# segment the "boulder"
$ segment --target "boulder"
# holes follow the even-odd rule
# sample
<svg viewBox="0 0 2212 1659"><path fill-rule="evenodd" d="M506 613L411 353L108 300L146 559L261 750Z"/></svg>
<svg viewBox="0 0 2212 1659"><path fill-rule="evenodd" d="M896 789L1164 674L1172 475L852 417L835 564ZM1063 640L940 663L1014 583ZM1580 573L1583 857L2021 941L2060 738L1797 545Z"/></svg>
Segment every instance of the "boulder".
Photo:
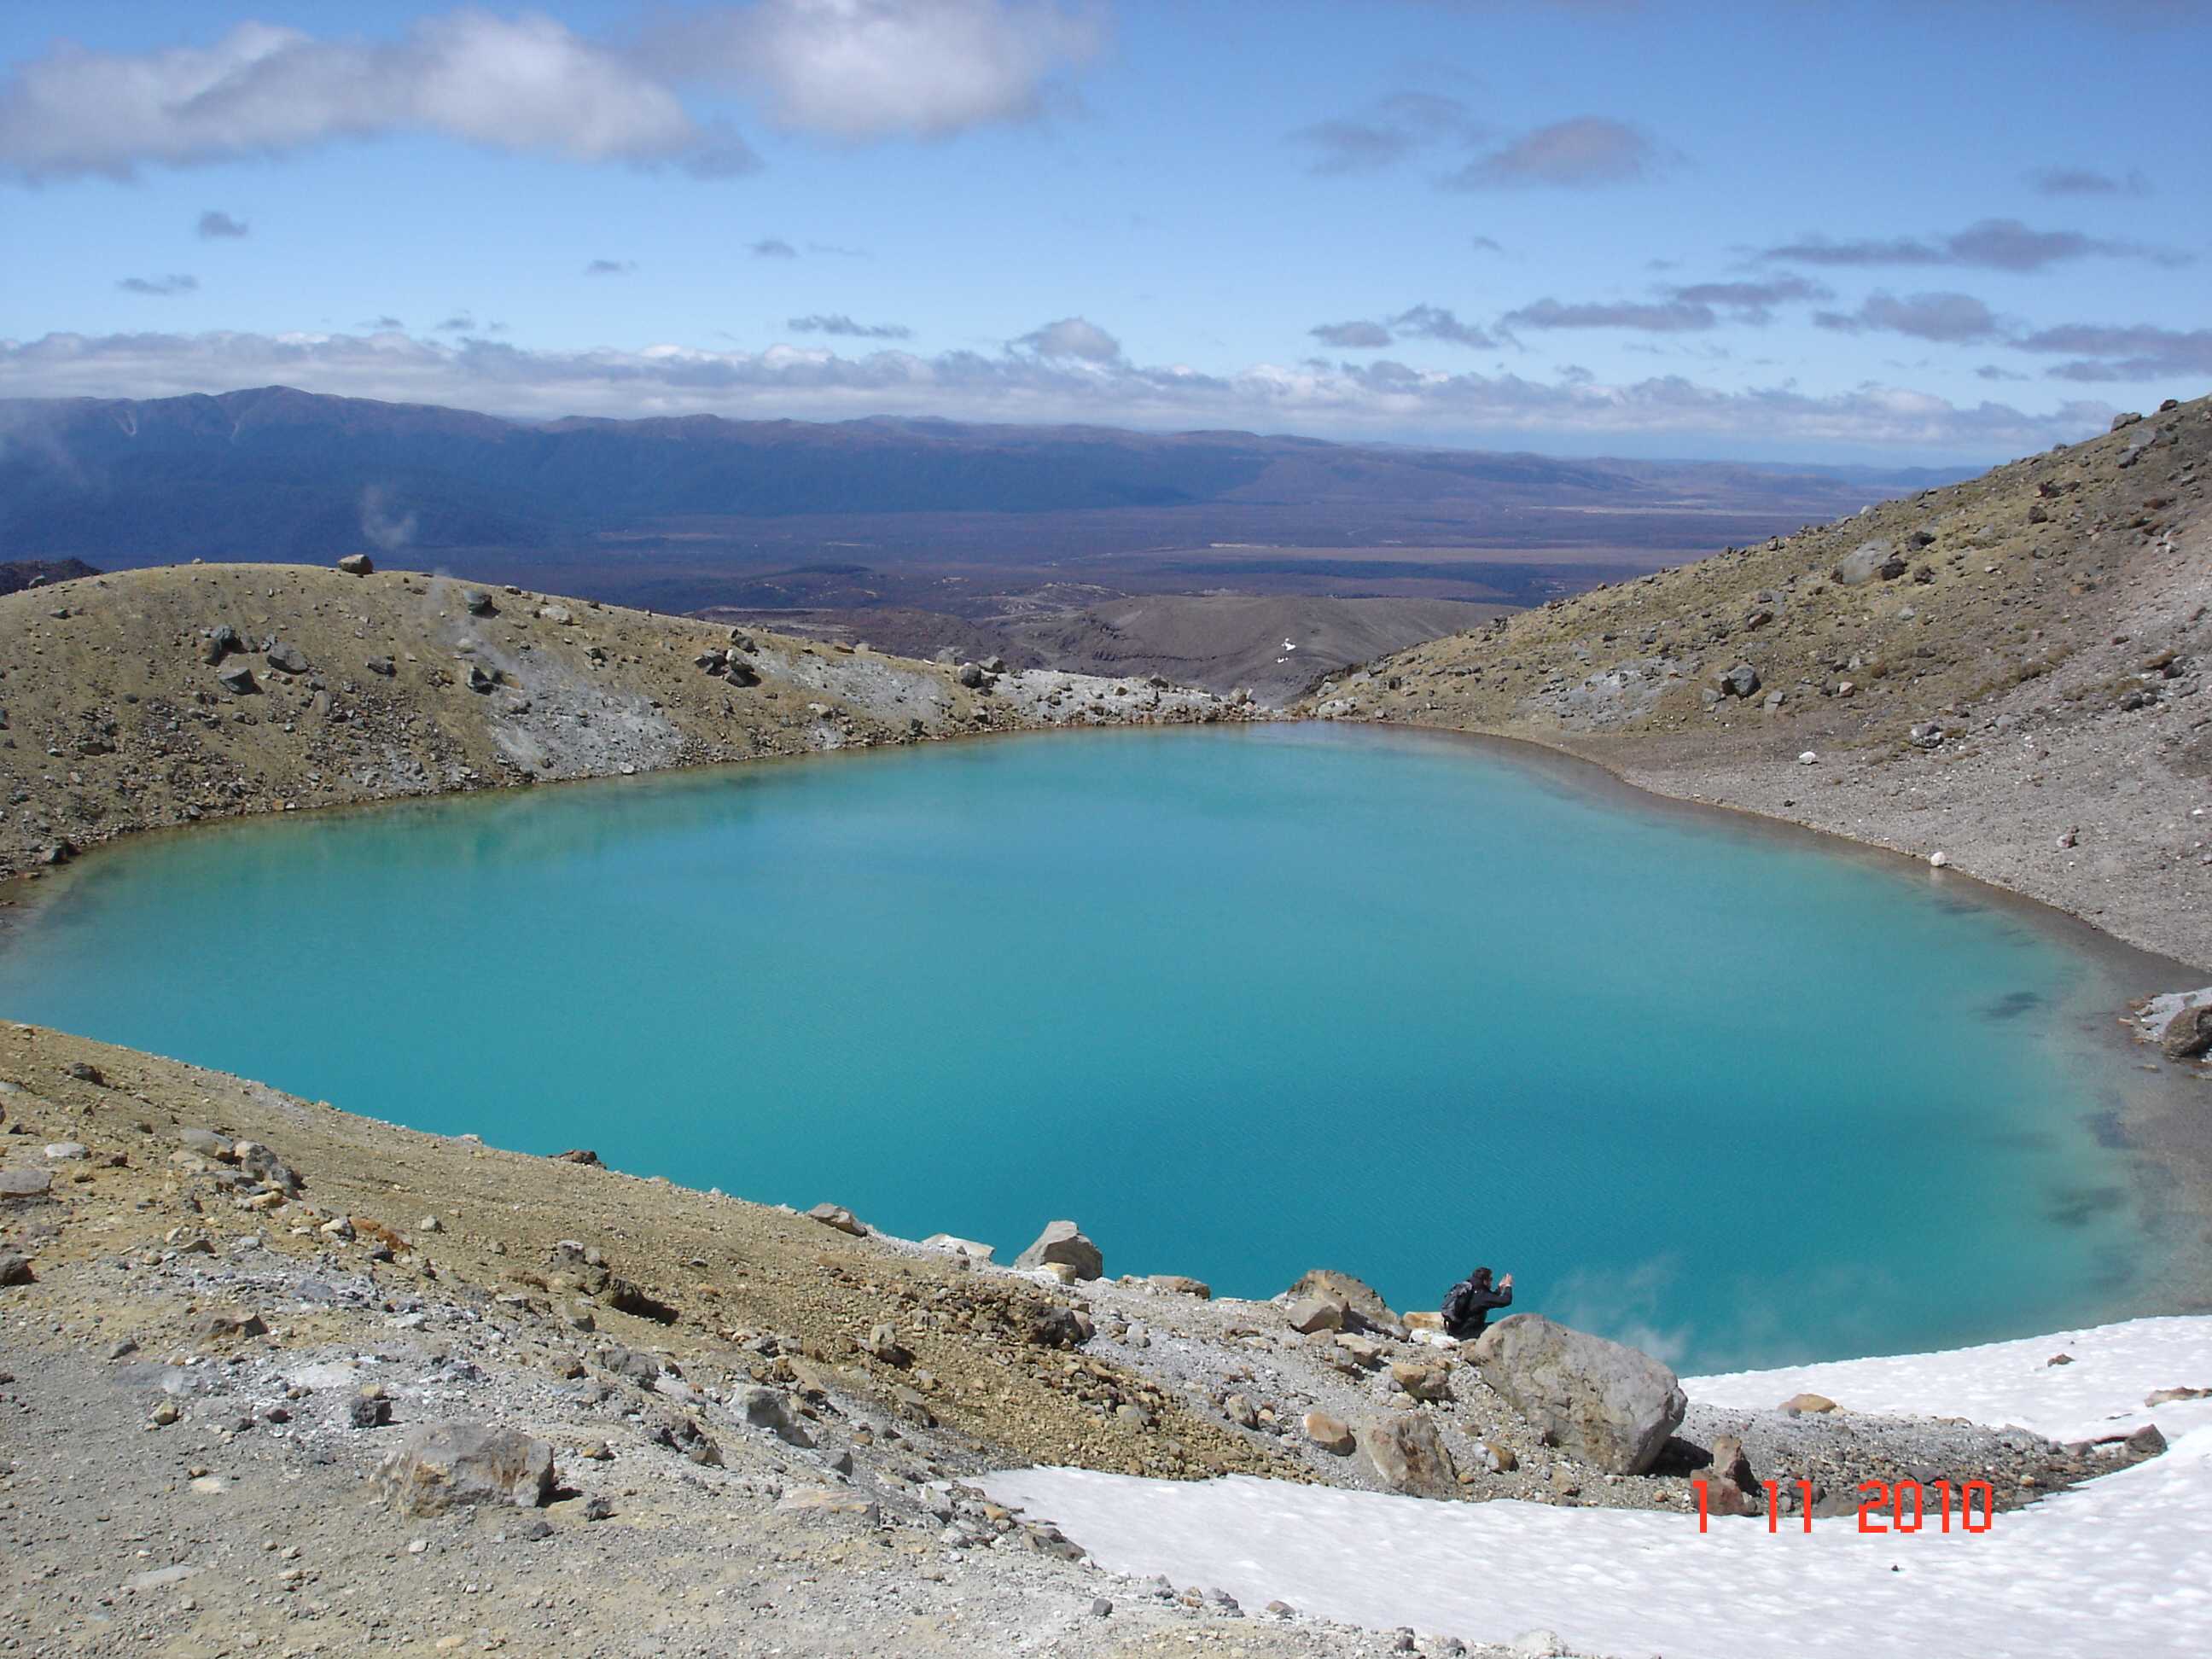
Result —
<svg viewBox="0 0 2212 1659"><path fill-rule="evenodd" d="M1548 1433L1567 1454L1594 1468L1622 1475L1647 1472L1683 1419L1687 1402L1674 1373L1658 1360L1621 1344L1561 1326L1539 1315L1510 1315L1490 1327L1468 1353L1485 1381L1540 1432Z"/></svg>
<svg viewBox="0 0 2212 1659"><path fill-rule="evenodd" d="M457 1506L489 1504L538 1507L550 1501L555 1483L552 1449L546 1443L517 1431L472 1422L418 1425L376 1470L374 1483L392 1506L408 1516L431 1516Z"/></svg>
<svg viewBox="0 0 2212 1659"><path fill-rule="evenodd" d="M1371 1325L1386 1326L1399 1322L1399 1317L1375 1289L1354 1276L1328 1269L1313 1269L1304 1274L1290 1289L1289 1294L1293 1299L1316 1295L1332 1297L1342 1303L1359 1321Z"/></svg>
<svg viewBox="0 0 2212 1659"><path fill-rule="evenodd" d="M1782 1402L1778 1408L1786 1414L1793 1416L1802 1414L1826 1414L1838 1410L1836 1402L1823 1395L1808 1392L1797 1394Z"/></svg>
<svg viewBox="0 0 2212 1659"><path fill-rule="evenodd" d="M299 648L288 643L277 642L270 646L264 655L271 667L293 675L303 675L308 672L310 665L307 658Z"/></svg>
<svg viewBox="0 0 2212 1659"><path fill-rule="evenodd" d="M16 1286L36 1282L32 1261L20 1253L11 1250L0 1250L0 1287Z"/></svg>
<svg viewBox="0 0 2212 1659"><path fill-rule="evenodd" d="M219 684L226 690L240 696L253 694L258 689L258 682L251 668L244 664L238 664L220 672L216 677Z"/></svg>
<svg viewBox="0 0 2212 1659"><path fill-rule="evenodd" d="M1457 1471L1432 1419L1425 1413L1405 1412L1363 1424L1357 1431L1357 1443L1363 1465L1377 1480L1390 1491L1416 1496L1446 1497L1458 1491Z"/></svg>
<svg viewBox="0 0 2212 1659"><path fill-rule="evenodd" d="M50 1172L42 1169L16 1169L0 1170L0 1198L20 1199L46 1196L51 1191L52 1177Z"/></svg>
<svg viewBox="0 0 2212 1659"><path fill-rule="evenodd" d="M2117 414L2113 416L2108 430L2118 431L2140 422L2144 417L2139 411L2128 411Z"/></svg>
<svg viewBox="0 0 2212 1659"><path fill-rule="evenodd" d="M2168 1058L2179 1060L2203 1056L2212 1050L2212 1000L2182 1009L2166 1023L2160 1037L2161 1050Z"/></svg>
<svg viewBox="0 0 2212 1659"><path fill-rule="evenodd" d="M1061 1218L1048 1224L1035 1242L1018 1256L1013 1265L1017 1269L1030 1269L1057 1264L1068 1267L1078 1279L1095 1280L1103 1276L1103 1256L1097 1246L1083 1234L1075 1222Z"/></svg>
<svg viewBox="0 0 2212 1659"><path fill-rule="evenodd" d="M364 553L356 553L343 556L337 561L337 568L342 573L363 578L374 573L374 564L371 556Z"/></svg>
<svg viewBox="0 0 2212 1659"><path fill-rule="evenodd" d="M788 1396L775 1389L760 1385L741 1389L730 1402L734 1411L750 1426L769 1430L787 1443L804 1448L813 1446L813 1439L803 1425Z"/></svg>
<svg viewBox="0 0 2212 1659"><path fill-rule="evenodd" d="M985 684L986 676L981 665L973 662L963 662L958 667L955 675L958 684L967 689L980 689Z"/></svg>
<svg viewBox="0 0 2212 1659"><path fill-rule="evenodd" d="M1353 1450L1357 1439L1352 1428L1340 1419L1324 1412L1315 1410L1304 1413L1300 1425L1309 1440L1324 1450L1336 1455L1347 1455Z"/></svg>
<svg viewBox="0 0 2212 1659"><path fill-rule="evenodd" d="M1906 563L1889 540L1876 538L1861 544L1836 564L1831 573L1832 580L1843 586L1857 586L1875 579L1892 580L1905 573Z"/></svg>
<svg viewBox="0 0 2212 1659"><path fill-rule="evenodd" d="M1758 691L1762 683L1760 676L1755 667L1747 663L1739 663L1718 676L1718 684L1723 695L1747 699Z"/></svg>

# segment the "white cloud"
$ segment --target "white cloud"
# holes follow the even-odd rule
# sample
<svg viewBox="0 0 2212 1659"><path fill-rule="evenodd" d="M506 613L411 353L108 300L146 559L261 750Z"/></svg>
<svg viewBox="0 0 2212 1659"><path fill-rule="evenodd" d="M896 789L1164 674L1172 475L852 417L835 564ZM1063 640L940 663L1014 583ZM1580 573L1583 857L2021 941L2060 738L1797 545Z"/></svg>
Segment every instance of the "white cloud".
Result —
<svg viewBox="0 0 2212 1659"><path fill-rule="evenodd" d="M149 332L100 337L65 334L0 343L0 396L159 397L283 382L321 392L449 404L527 418L711 412L741 417L844 418L892 413L1012 422L1086 421L1147 428L1236 427L1343 437L1414 437L1425 441L1493 442L1521 434L1565 436L1587 447L1662 441L1715 453L1834 453L1853 448L1985 459L2024 453L2102 430L2111 404L2071 400L2046 413L2027 413L1998 403L1964 406L1905 388L1869 386L1822 397L1784 386L1729 392L1670 376L1607 385L1572 374L1549 383L1512 375L1419 370L1399 362L1261 364L1222 375L1094 357L953 351L930 357L891 349L848 357L824 349L781 345L757 353L663 345L643 350L533 351L478 337L428 341L388 331L371 335Z"/></svg>
<svg viewBox="0 0 2212 1659"><path fill-rule="evenodd" d="M493 149L547 154L584 161L697 161L703 171L728 171L743 165L731 134L702 131L670 89L621 55L581 39L555 20L534 14L508 19L465 9L417 21L398 42L319 39L295 29L246 22L209 46L174 46L138 54L96 52L67 43L21 65L0 89L0 169L33 181L94 174L127 177L143 165L189 166L295 151L331 141L428 131Z"/></svg>
<svg viewBox="0 0 2212 1659"><path fill-rule="evenodd" d="M1120 361L1122 350L1118 340L1101 328L1079 317L1072 317L1048 323L1013 343L1045 359L1073 359L1097 364L1112 364Z"/></svg>
<svg viewBox="0 0 2212 1659"><path fill-rule="evenodd" d="M1054 77L1090 61L1103 46L1106 31L1103 4L1057 0L757 0L748 5L713 7L664 22L647 33L641 56L670 78L738 86L763 95L775 120L788 128L856 142L893 137L944 137L977 125L1031 118L1043 111Z"/></svg>

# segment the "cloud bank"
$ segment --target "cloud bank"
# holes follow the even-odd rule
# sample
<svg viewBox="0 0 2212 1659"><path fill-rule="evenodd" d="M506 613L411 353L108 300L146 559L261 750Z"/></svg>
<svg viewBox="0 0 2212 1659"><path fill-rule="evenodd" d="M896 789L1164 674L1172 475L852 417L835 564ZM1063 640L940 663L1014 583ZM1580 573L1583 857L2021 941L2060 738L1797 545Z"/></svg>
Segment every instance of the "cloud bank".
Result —
<svg viewBox="0 0 2212 1659"><path fill-rule="evenodd" d="M419 19L397 40L329 37L260 22L243 22L210 43L112 53L64 41L0 79L0 176L33 184L93 176L128 179L148 166L184 167L289 155L331 143L424 133L489 149L586 162L676 167L703 179L753 172L761 159L726 123L695 118L680 96L684 86L734 88L752 94L782 127L854 143L897 137L943 138L979 125L1036 118L1061 78L1097 56L1107 39L1103 6L1060 0L754 0L660 14L634 39L618 43L588 38L541 12L505 16L472 7Z"/></svg>
<svg viewBox="0 0 2212 1659"><path fill-rule="evenodd" d="M1565 437L1591 445L1664 441L1675 453L1795 447L1831 453L1846 448L1990 458L2025 453L2100 430L2111 404L2071 400L2045 414L1989 402L1966 406L1907 389L1873 385L1820 397L1784 386L1729 391L1671 375L1612 384L1565 373L1557 380L1416 369L1401 362L1258 364L1225 375L1132 363L1110 335L1080 319L1061 319L998 356L957 350L929 356L886 348L855 356L784 344L754 352L661 345L641 350L530 350L486 338L421 339L394 331L369 335L147 332L0 342L0 396L155 397L282 382L318 392L477 408L523 418L711 412L741 417L849 418L872 414L910 414L1002 422L1085 421L1152 428L1238 427L1345 437L1418 435L1426 441L1498 441L1519 435ZM2150 344L2124 331L2113 338L2063 343L2068 349ZM2212 334L2191 349L2212 352Z"/></svg>

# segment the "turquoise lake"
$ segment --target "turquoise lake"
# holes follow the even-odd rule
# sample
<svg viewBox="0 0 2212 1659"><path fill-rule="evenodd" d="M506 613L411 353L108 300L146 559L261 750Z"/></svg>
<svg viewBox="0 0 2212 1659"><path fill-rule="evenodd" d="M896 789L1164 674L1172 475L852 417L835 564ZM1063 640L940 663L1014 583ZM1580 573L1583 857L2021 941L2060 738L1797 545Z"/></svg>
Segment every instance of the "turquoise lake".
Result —
<svg viewBox="0 0 2212 1659"><path fill-rule="evenodd" d="M236 1072L364 1114L533 1152L588 1146L617 1168L799 1207L831 1199L892 1234L958 1233L1014 1253L1054 1217L1078 1218L1117 1273L1185 1272L1237 1295L1272 1295L1314 1265L1365 1277L1400 1307L1425 1307L1478 1261L1516 1273L1520 1306L1648 1346L1692 1370L1929 1347L2050 1330L2142 1310L2160 1265L2129 1150L2110 1019L2134 984L2064 929L1960 878L1685 809L1643 805L1620 788L1448 738L1287 726L1054 736L937 745L212 828L96 854L27 894L0 935L0 1013Z"/></svg>

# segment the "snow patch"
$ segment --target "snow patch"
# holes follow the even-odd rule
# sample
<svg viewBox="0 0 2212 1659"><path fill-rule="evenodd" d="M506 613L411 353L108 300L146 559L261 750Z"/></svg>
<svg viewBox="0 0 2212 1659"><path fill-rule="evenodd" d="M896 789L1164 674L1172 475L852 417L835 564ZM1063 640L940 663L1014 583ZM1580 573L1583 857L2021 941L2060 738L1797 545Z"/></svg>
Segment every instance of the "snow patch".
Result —
<svg viewBox="0 0 2212 1659"><path fill-rule="evenodd" d="M1056 1523L1108 1570L1226 1590L1249 1607L1280 1599L1302 1611L1385 1631L1401 1626L1500 1644L1537 1625L1555 1629L1577 1653L1697 1654L1716 1659L1863 1659L1867 1653L1957 1651L2073 1659L2212 1653L2212 1401L2142 1405L2154 1389L2212 1385L2212 1317L2148 1319L1935 1354L1867 1359L1685 1380L1692 1400L1763 1410L1808 1389L1861 1413L1970 1418L2070 1439L2118 1432L2154 1419L2173 1443L2164 1455L1996 1518L1986 1532L1860 1534L1853 1517L1786 1523L1773 1534L1759 1520L1719 1520L1701 1534L1695 1516L1503 1502L1451 1504L1237 1477L1185 1484L1052 1468L1006 1472L981 1483L994 1498Z"/></svg>

